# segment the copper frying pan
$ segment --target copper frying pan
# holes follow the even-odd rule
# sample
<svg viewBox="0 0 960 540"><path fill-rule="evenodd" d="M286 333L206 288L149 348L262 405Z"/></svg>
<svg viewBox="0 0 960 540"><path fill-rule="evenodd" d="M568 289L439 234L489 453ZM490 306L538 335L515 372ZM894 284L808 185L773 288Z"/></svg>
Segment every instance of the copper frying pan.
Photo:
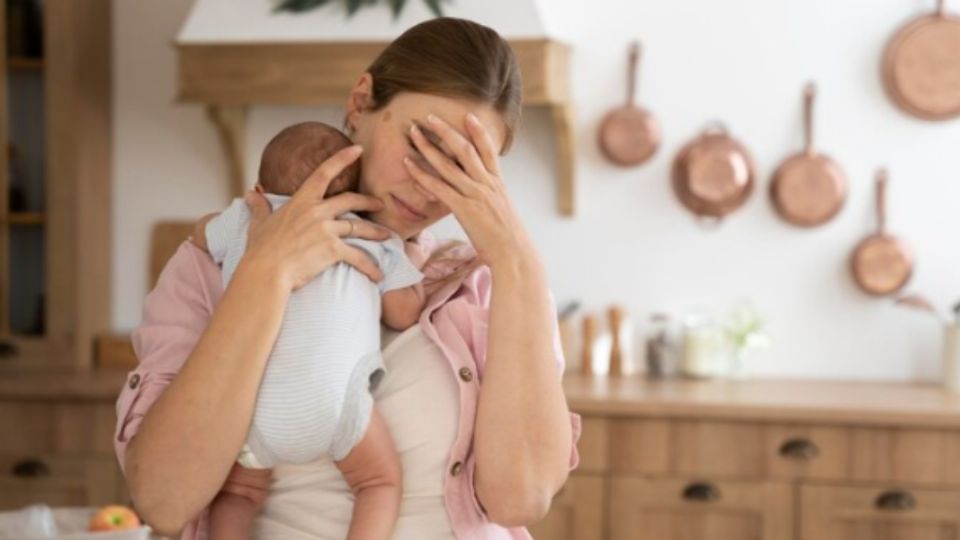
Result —
<svg viewBox="0 0 960 540"><path fill-rule="evenodd" d="M700 218L711 218L718 221L744 204L752 191L756 174L754 160L744 146L729 134L724 126L717 124L709 127L679 151L672 165L672 185L675 193L682 204Z"/></svg>
<svg viewBox="0 0 960 540"><path fill-rule="evenodd" d="M938 0L936 12L914 19L902 27L889 42L882 63L882 79L887 93L894 103L905 112L919 118L929 120L947 120L960 116L960 17L946 13L945 0Z"/></svg>
<svg viewBox="0 0 960 540"><path fill-rule="evenodd" d="M879 230L859 243L852 255L851 266L853 276L858 286L868 294L876 296L885 296L896 292L903 288L911 277L914 265L913 256L906 244L886 231L886 210L885 206L887 175L884 169L877 171L876 186L876 208Z"/></svg>
<svg viewBox="0 0 960 540"><path fill-rule="evenodd" d="M598 140L601 151L608 160L620 166L636 166L648 160L656 151L660 143L661 135L659 124L649 111L635 104L635 90L640 52L640 42L633 42L630 47L628 60L627 103L611 111L603 118L599 131Z"/></svg>
<svg viewBox="0 0 960 540"><path fill-rule="evenodd" d="M803 151L788 158L776 170L771 184L770 193L774 207L779 215L788 222L794 225L804 227L813 227L824 224L837 215L844 205L847 194L847 183L844 173L837 163L827 156L816 152L813 148L813 108L816 92L816 86L809 82L804 91L804 109L805 143Z"/></svg>

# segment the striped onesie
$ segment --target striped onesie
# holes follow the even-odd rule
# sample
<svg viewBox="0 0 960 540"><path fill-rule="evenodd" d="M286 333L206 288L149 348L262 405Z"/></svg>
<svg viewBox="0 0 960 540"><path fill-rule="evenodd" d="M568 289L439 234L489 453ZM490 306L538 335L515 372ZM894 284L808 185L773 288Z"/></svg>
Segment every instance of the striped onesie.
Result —
<svg viewBox="0 0 960 540"><path fill-rule="evenodd" d="M380 353L381 294L413 285L424 277L405 255L403 241L396 235L382 242L348 238L346 242L365 251L378 265L384 277L380 283L375 283L351 265L341 262L325 270L290 296L280 331L271 353L259 388L254 417L238 463L249 468L271 468L278 463L303 464L328 454L336 461L342 460L365 434L373 406L372 392L384 371ZM236 199L229 208L208 223L205 230L208 249L215 262L222 264L223 283L226 288L245 250L250 213L243 199ZM275 211L290 197L268 194L267 198ZM347 213L340 218L360 219L355 215Z"/></svg>

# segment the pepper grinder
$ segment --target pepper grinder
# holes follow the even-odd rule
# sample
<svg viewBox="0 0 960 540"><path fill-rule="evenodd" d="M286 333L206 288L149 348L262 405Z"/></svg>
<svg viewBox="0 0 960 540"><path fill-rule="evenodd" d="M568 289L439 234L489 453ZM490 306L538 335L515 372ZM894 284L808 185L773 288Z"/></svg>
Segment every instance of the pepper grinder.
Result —
<svg viewBox="0 0 960 540"><path fill-rule="evenodd" d="M583 334L581 356L581 374L585 376L593 376L593 351L597 337L597 321L594 315L590 314L585 314L582 321L582 332Z"/></svg>
<svg viewBox="0 0 960 540"><path fill-rule="evenodd" d="M623 375L623 369L622 358L623 356L621 338L621 327L623 323L624 315L624 309L618 306L613 306L608 309L608 314L609 328L612 340L611 345L609 361L609 376L616 377Z"/></svg>

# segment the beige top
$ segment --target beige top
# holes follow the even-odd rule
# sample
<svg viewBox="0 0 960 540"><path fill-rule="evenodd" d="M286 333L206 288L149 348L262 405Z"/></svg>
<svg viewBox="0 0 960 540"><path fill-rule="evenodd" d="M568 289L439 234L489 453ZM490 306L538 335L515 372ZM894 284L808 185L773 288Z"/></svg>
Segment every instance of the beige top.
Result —
<svg viewBox="0 0 960 540"><path fill-rule="evenodd" d="M456 436L459 408L456 382L449 372L449 364L435 344L425 337L419 324L401 333L383 331L383 357L387 372L374 394L377 409L390 429L403 467L403 497L393 540L436 540L454 538L444 503L443 484L446 463ZM282 465L274 468L274 483L262 513L255 522L252 539L314 540L338 540L346 537L350 521L353 496L338 470L328 457L305 465Z"/></svg>

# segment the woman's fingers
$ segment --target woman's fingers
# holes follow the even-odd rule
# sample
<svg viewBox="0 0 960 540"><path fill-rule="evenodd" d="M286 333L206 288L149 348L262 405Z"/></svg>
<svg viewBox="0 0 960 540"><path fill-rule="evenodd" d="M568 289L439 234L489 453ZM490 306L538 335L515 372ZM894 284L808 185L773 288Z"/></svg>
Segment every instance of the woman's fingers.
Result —
<svg viewBox="0 0 960 540"><path fill-rule="evenodd" d="M336 231L338 236L342 238L357 238L375 241L383 241L390 237L390 231L366 220L360 219L341 219L336 221L337 225Z"/></svg>
<svg viewBox="0 0 960 540"><path fill-rule="evenodd" d="M491 174L498 177L500 176L498 156L500 152L495 149L495 145L489 132L474 114L468 113L466 117L466 125L469 134L486 170Z"/></svg>
<svg viewBox="0 0 960 540"><path fill-rule="evenodd" d="M422 130L414 124L410 127L411 137L416 147L427 161L437 172L441 177L462 194L468 196L475 194L476 188L475 182L471 180L465 171L455 164L451 158L442 152L437 146L427 139Z"/></svg>
<svg viewBox="0 0 960 540"><path fill-rule="evenodd" d="M354 192L345 192L334 196L324 201L323 205L329 213L329 217L333 217L338 216L346 212L372 212L382 210L384 205L382 201L374 197Z"/></svg>
<svg viewBox="0 0 960 540"><path fill-rule="evenodd" d="M439 137L446 147L450 149L456 157L459 164L473 180L482 181L488 172L474 143L464 135L436 115L430 114L427 119L430 125L430 129Z"/></svg>
<svg viewBox="0 0 960 540"><path fill-rule="evenodd" d="M258 191L249 191L244 195L244 200L251 214L251 221L255 222L261 220L270 214L272 210L270 203L263 194Z"/></svg>
<svg viewBox="0 0 960 540"><path fill-rule="evenodd" d="M331 182L348 166L359 158L363 150L359 145L353 145L339 151L319 165L308 177L294 194L292 199L321 200L326 192Z"/></svg>
<svg viewBox="0 0 960 540"><path fill-rule="evenodd" d="M378 266L365 252L358 248L341 243L342 247L341 259L366 275L374 282L380 282L383 276Z"/></svg>
<svg viewBox="0 0 960 540"><path fill-rule="evenodd" d="M429 192L438 199L446 206L452 210L456 211L463 196L448 183L424 171L410 158L404 158L403 162L408 171L414 179L424 190Z"/></svg>

